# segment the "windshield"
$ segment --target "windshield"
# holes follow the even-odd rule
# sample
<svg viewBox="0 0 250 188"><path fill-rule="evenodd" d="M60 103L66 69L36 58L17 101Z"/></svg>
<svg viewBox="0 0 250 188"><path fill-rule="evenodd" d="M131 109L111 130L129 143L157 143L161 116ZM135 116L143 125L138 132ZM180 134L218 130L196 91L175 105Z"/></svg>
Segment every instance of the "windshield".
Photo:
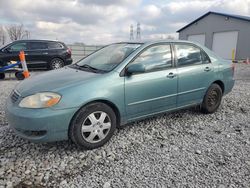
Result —
<svg viewBox="0 0 250 188"><path fill-rule="evenodd" d="M112 44L101 49L76 63L76 65L81 66L86 68L86 67L101 71L108 72L112 70L134 51L142 44L140 44L139 44L119 43L121 44Z"/></svg>

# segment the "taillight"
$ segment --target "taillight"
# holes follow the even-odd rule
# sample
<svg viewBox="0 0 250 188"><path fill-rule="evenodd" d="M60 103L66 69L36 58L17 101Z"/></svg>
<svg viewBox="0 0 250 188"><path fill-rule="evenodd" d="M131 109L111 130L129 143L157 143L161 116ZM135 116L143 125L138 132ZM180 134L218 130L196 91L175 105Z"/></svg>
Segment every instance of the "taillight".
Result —
<svg viewBox="0 0 250 188"><path fill-rule="evenodd" d="M71 49L69 48L68 47L67 52L70 56L71 54Z"/></svg>

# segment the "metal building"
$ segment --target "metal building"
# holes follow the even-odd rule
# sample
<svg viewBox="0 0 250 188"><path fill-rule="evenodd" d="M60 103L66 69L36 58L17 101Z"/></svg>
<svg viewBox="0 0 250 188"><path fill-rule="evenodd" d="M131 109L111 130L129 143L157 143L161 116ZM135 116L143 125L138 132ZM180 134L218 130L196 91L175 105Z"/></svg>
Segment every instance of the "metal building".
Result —
<svg viewBox="0 0 250 188"><path fill-rule="evenodd" d="M235 56L235 59L238 60L250 58L250 17L244 16L234 15L215 12L208 12L182 28L178 30L179 34L179 39L186 40L194 41L206 46L214 51L222 57L228 59L232 59L232 56Z"/></svg>

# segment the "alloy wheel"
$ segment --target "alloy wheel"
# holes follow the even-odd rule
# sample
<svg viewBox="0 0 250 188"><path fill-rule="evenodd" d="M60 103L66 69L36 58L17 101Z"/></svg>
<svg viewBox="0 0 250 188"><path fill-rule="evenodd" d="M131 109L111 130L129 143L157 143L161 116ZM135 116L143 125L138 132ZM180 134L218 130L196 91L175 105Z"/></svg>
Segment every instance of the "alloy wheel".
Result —
<svg viewBox="0 0 250 188"><path fill-rule="evenodd" d="M58 59L54 59L51 64L52 69L55 70L53 69L58 69L63 67L63 63L62 60Z"/></svg>

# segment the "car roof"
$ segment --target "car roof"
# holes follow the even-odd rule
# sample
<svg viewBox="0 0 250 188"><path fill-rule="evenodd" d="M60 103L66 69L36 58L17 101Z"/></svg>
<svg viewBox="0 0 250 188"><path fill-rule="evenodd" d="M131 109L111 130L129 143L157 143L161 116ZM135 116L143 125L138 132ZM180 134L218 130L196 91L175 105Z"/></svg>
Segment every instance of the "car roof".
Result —
<svg viewBox="0 0 250 188"><path fill-rule="evenodd" d="M112 44L124 44L122 43L129 44L138 44L145 45L143 44L147 45L161 43L185 43L196 44L198 43L186 40L180 40L166 39L162 39L160 40L156 40L140 41L127 41L115 43Z"/></svg>
<svg viewBox="0 0 250 188"><path fill-rule="evenodd" d="M50 40L36 39L20 39L22 40L17 40L12 42L58 42L63 43L57 40Z"/></svg>
<svg viewBox="0 0 250 188"><path fill-rule="evenodd" d="M184 43L182 42L187 43L191 43L192 44L195 42L185 40L181 40L167 39L161 39L163 40L158 40L146 41L145 44L149 44L160 43L165 43L163 42L170 43Z"/></svg>

